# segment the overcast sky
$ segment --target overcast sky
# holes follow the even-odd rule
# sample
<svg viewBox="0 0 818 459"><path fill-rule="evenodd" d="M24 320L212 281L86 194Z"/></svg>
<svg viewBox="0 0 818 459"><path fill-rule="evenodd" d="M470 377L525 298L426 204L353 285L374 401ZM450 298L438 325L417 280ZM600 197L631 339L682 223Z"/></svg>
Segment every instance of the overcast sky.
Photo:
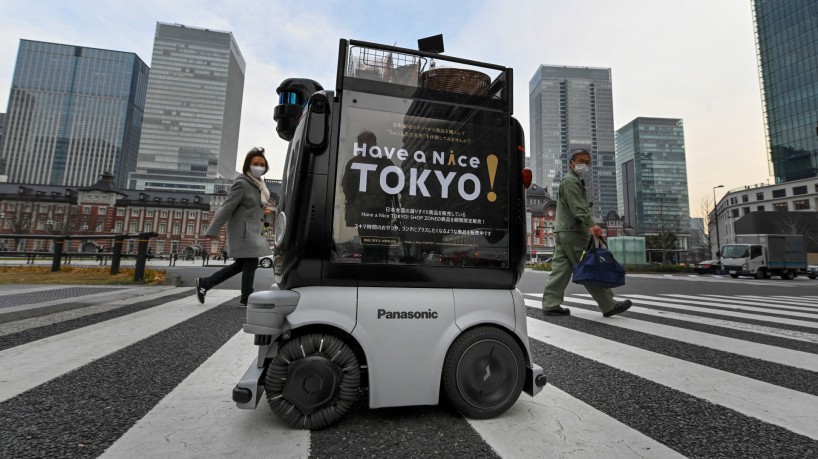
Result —
<svg viewBox="0 0 818 459"><path fill-rule="evenodd" d="M616 130L639 116L683 118L684 122L691 215L700 215L702 199L712 199L713 187L721 184L717 199L728 189L769 180L750 0L567 0L489 1L404 0L198 1L194 0L86 1L3 0L0 4L0 111L5 112L20 38L25 39L134 52L150 67L156 22L177 23L232 32L247 63L237 165L252 146L267 147L271 169L266 178L281 178L286 144L277 137L272 115L278 83L287 77L311 77L329 89L334 86L339 38L350 38L416 49L418 38L443 33L446 54L511 67L515 70L515 114L527 132L529 125L527 84L540 64L612 68L614 121Z"/></svg>

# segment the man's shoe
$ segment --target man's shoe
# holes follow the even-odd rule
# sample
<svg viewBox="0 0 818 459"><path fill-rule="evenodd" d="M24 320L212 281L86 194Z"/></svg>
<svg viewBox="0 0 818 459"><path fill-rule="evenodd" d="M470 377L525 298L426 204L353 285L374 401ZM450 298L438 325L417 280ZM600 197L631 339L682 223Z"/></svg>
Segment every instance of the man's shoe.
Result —
<svg viewBox="0 0 818 459"><path fill-rule="evenodd" d="M627 298L626 300L615 303L614 308L610 311L603 313L603 317L610 317L619 314L628 310L632 305L632 301Z"/></svg>
<svg viewBox="0 0 818 459"><path fill-rule="evenodd" d="M566 316L570 315L570 309L566 308L558 307L554 309L544 310L543 311L544 315L561 316Z"/></svg>
<svg viewBox="0 0 818 459"><path fill-rule="evenodd" d="M195 280L196 292L197 298L201 305L205 303L205 297L207 290L201 285L202 283L202 279L200 278L196 278Z"/></svg>

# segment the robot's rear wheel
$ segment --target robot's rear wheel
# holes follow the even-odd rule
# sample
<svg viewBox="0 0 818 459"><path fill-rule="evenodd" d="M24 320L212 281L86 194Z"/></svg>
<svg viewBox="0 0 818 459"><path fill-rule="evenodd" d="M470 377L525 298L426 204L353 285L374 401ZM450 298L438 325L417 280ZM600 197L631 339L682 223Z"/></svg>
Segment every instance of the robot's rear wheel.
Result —
<svg viewBox="0 0 818 459"><path fill-rule="evenodd" d="M286 424L293 428L312 429L322 429L338 421L348 412L357 398L360 384L360 365L352 349L340 339L331 335L317 333L297 337L284 344L268 366L265 381L265 390L270 407Z"/></svg>
<svg viewBox="0 0 818 459"><path fill-rule="evenodd" d="M525 362L523 352L519 345L506 331L493 327L479 327L468 331L458 337L447 352L443 368L443 390L450 402L461 412L470 418L483 419L490 418L500 415L516 402L522 390L525 377Z"/></svg>

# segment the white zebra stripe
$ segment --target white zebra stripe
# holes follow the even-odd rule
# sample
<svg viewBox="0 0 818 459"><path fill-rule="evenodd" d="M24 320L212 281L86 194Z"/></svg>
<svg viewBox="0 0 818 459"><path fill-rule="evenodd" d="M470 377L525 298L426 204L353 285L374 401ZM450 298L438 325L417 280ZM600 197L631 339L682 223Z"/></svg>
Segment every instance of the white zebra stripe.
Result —
<svg viewBox="0 0 818 459"><path fill-rule="evenodd" d="M744 309L745 306L756 307L761 307L760 310L767 312L774 312L777 314L791 314L795 316L818 319L817 311L813 308L794 306L758 299L735 299L703 297L699 296L679 294L662 294L659 299L667 301L684 301L693 304L712 306L731 306ZM778 311L771 308L786 307L787 311ZM803 311L804 313L800 314L796 311Z"/></svg>
<svg viewBox="0 0 818 459"><path fill-rule="evenodd" d="M802 341L807 342L818 343L818 334L814 334L797 331L746 323L708 317L704 317L680 312L657 310L645 307L633 306L629 311L652 316L680 320L688 322L715 326L773 336ZM562 306L570 306L571 302L596 306L596 301L574 298L567 295ZM524 294L529 297L536 297L541 298L543 294ZM538 302L537 307L541 307ZM590 295L585 294L586 297Z"/></svg>
<svg viewBox="0 0 818 459"><path fill-rule="evenodd" d="M600 313L576 308L571 311L572 316L621 328L701 346L767 361L818 372L818 358L813 354L733 338L725 337L703 332L632 319L626 321L604 318ZM526 300L526 305L532 307L540 307L539 303L533 300ZM581 300L586 304L596 304L591 300Z"/></svg>
<svg viewBox="0 0 818 459"><path fill-rule="evenodd" d="M235 292L228 290L213 290L208 293L208 304L200 305L194 296L178 300L159 306L103 322L0 351L0 369L4 382L0 387L0 402L6 400L52 379L141 340L206 311L235 296Z"/></svg>
<svg viewBox="0 0 818 459"><path fill-rule="evenodd" d="M253 336L240 331L167 395L104 453L102 458L187 457L191 458L232 456L239 452L256 451L260 457L287 457L296 458L309 456L309 431L289 428L270 411L263 398L257 410L239 410L231 400L232 389L256 356L257 348L253 343Z"/></svg>
<svg viewBox="0 0 818 459"><path fill-rule="evenodd" d="M818 439L818 418L815 414L815 408L818 404L818 397L740 376L731 373L659 354L576 331L546 322L529 318L527 322L529 337L555 346L583 357L594 360L677 390L779 426L813 439ZM633 320L620 316L618 320Z"/></svg>

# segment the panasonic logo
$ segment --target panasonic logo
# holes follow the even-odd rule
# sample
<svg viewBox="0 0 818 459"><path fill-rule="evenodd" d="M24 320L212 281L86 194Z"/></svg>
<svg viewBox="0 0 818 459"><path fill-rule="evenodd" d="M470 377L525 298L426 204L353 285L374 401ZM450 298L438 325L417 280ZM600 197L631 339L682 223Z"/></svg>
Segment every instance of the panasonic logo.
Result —
<svg viewBox="0 0 818 459"><path fill-rule="evenodd" d="M438 312L430 310L424 311L388 311L384 309L378 309L377 318L380 319L438 319Z"/></svg>

